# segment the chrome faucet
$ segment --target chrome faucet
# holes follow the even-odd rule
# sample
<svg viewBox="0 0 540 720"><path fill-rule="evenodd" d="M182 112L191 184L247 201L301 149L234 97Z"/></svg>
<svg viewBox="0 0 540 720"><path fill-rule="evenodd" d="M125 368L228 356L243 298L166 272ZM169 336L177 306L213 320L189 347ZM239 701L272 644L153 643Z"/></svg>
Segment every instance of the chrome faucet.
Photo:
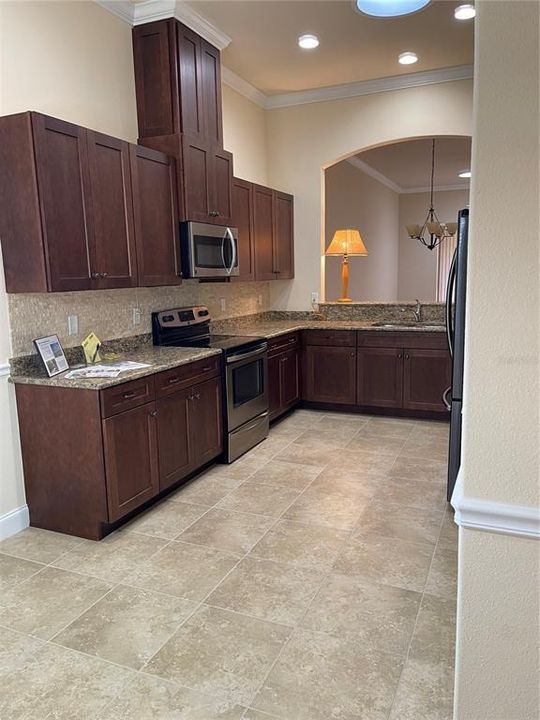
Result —
<svg viewBox="0 0 540 720"><path fill-rule="evenodd" d="M416 299L416 306L413 311L413 312L415 316L416 322L421 322L421 305L419 299Z"/></svg>

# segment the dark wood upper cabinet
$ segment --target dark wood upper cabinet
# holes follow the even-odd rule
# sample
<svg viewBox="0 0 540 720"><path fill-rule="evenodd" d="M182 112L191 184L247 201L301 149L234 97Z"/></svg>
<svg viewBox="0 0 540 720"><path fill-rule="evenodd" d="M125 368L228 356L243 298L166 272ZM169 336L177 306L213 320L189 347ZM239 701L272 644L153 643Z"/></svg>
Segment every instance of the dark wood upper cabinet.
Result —
<svg viewBox="0 0 540 720"><path fill-rule="evenodd" d="M182 139L183 167L183 185L185 213L183 219L187 220L205 222L212 221L215 217L211 215L213 194L212 163L211 151L208 145L194 136L183 134Z"/></svg>
<svg viewBox="0 0 540 720"><path fill-rule="evenodd" d="M402 364L403 352L401 348L366 347L358 348L357 361L357 404L376 407L397 408L402 407L403 368Z"/></svg>
<svg viewBox="0 0 540 720"><path fill-rule="evenodd" d="M130 145L131 174L133 194L134 224L137 254L138 284L142 286L161 286L179 284L181 280L179 249L179 230L176 203L176 182L175 163L173 159L162 153L140 146Z"/></svg>
<svg viewBox="0 0 540 720"><path fill-rule="evenodd" d="M200 62L201 70L201 86L202 108L205 124L205 135L210 142L218 146L223 146L222 104L220 52L213 46L201 38L201 58Z"/></svg>
<svg viewBox="0 0 540 720"><path fill-rule="evenodd" d="M175 19L168 19L134 27L133 42L139 133L140 138L177 133L187 133L221 147L223 141L221 99L221 72L219 51L194 32Z"/></svg>
<svg viewBox="0 0 540 720"><path fill-rule="evenodd" d="M42 249L47 269L48 285L35 290L44 291L49 289L53 291L86 290L92 287L91 251L90 184L88 161L87 131L79 126L32 112L31 117L32 134L28 134L24 140L24 145L33 143L35 152L35 171L37 175L37 190L41 219ZM17 253L17 242L22 255L25 251L26 238L19 236L15 226L3 241L5 254ZM18 190L13 186L12 190L4 199L7 205L1 210L11 215L9 207L10 196ZM24 290L30 291L33 282L30 277L27 289L22 279L15 282ZM7 292L18 291L11 287L9 272L7 279ZM3 166L2 173L11 174L9 164ZM19 218L11 216L12 223L16 225ZM32 203L32 210L36 209L37 203Z"/></svg>
<svg viewBox="0 0 540 720"><path fill-rule="evenodd" d="M103 433L109 517L110 523L125 515L156 495L159 489L156 418L156 402L151 402L103 420Z"/></svg>
<svg viewBox="0 0 540 720"><path fill-rule="evenodd" d="M210 156L212 164L210 176L212 181L212 185L211 206L210 210L211 216L217 224L231 225L233 213L232 202L233 164L233 157L231 153L225 150L218 148L214 148Z"/></svg>
<svg viewBox="0 0 540 720"><path fill-rule="evenodd" d="M442 400L442 395L445 389L451 385L451 359L447 350L432 349L405 348L403 359L404 366L403 377L403 408L415 410L446 412L446 408Z"/></svg>
<svg viewBox="0 0 540 720"><path fill-rule="evenodd" d="M239 276L236 279L244 281L255 279L254 250L253 205L253 184L238 178L234 178L232 188L233 215L232 224L238 229Z"/></svg>
<svg viewBox="0 0 540 720"><path fill-rule="evenodd" d="M266 280L275 279L273 242L274 228L273 192L270 188L253 184L253 218L255 249L255 268L257 280Z"/></svg>
<svg viewBox="0 0 540 720"><path fill-rule="evenodd" d="M103 288L136 287L137 282L135 240L133 222L133 205L129 153L129 144L121 140L88 130L87 135L88 158L90 185L91 209L87 216L91 229L91 258L92 278L96 280L94 287Z"/></svg>
<svg viewBox="0 0 540 720"><path fill-rule="evenodd" d="M356 404L356 348L316 345L304 347L303 399L312 402L343 404L352 405Z"/></svg>
<svg viewBox="0 0 540 720"><path fill-rule="evenodd" d="M278 279L292 279L294 276L294 235L293 224L294 220L293 205L293 196L279 191L274 191L273 197L274 205L274 234L273 238L274 250L274 271Z"/></svg>

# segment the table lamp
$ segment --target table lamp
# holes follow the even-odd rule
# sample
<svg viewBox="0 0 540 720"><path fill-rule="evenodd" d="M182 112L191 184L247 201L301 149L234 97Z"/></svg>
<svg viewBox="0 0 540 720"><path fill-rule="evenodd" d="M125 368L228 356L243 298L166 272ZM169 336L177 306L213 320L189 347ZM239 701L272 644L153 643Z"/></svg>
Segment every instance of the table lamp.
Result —
<svg viewBox="0 0 540 720"><path fill-rule="evenodd" d="M342 295L337 301L341 303L348 303L353 301L348 296L349 274L349 265L348 260L349 256L367 256L368 252L358 230L354 229L341 229L335 231L333 238L325 253L328 256L343 256L341 277L342 281Z"/></svg>

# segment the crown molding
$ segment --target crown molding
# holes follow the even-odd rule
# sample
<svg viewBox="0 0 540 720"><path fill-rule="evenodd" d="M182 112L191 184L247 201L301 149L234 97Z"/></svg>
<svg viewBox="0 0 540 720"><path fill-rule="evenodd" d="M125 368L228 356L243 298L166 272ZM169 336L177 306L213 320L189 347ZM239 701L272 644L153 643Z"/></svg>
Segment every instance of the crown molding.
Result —
<svg viewBox="0 0 540 720"><path fill-rule="evenodd" d="M347 159L347 162L395 192L399 194L408 194L430 192L430 186L412 188L403 188L389 178L372 167L367 163L355 155ZM455 185L434 185L434 192L458 190L469 190L469 184L459 184Z"/></svg>
<svg viewBox="0 0 540 720"><path fill-rule="evenodd" d="M463 494L463 479L462 473L460 469L451 502L455 510L454 520L460 527L494 533L540 540L540 508L531 506L520 506L509 503L504 503L483 499L468 497Z"/></svg>
<svg viewBox="0 0 540 720"><path fill-rule="evenodd" d="M273 109L320 102L331 101L383 92L468 79L473 78L473 65L466 65L427 71L358 82L343 85L331 86L309 90L286 93L267 97L267 109Z"/></svg>
<svg viewBox="0 0 540 720"><path fill-rule="evenodd" d="M231 42L231 38L212 24L182 0L147 0L137 3L133 3L128 0L93 0L99 5L133 26L173 17L186 25L220 50L225 49Z"/></svg>
<svg viewBox="0 0 540 720"><path fill-rule="evenodd" d="M262 108L267 110L267 96L250 83L242 78L233 71L222 65L221 69L222 81L224 83L248 99Z"/></svg>
<svg viewBox="0 0 540 720"><path fill-rule="evenodd" d="M397 193L402 193L403 191L401 187L383 174L373 168L367 163L356 156L348 158L347 162L387 187Z"/></svg>

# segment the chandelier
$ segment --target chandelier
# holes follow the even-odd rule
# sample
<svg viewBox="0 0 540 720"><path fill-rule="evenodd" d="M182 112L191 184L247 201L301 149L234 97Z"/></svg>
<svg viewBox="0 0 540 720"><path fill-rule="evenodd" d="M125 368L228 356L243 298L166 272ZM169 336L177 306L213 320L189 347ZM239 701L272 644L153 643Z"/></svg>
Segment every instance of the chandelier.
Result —
<svg viewBox="0 0 540 720"><path fill-rule="evenodd" d="M431 251L436 247L445 239L454 236L457 230L457 223L453 222L445 223L441 223L435 211L433 198L434 188L435 148L435 138L432 142L431 167L430 198L430 205L427 216L423 225L415 224L406 226L407 233L411 239L417 239Z"/></svg>

